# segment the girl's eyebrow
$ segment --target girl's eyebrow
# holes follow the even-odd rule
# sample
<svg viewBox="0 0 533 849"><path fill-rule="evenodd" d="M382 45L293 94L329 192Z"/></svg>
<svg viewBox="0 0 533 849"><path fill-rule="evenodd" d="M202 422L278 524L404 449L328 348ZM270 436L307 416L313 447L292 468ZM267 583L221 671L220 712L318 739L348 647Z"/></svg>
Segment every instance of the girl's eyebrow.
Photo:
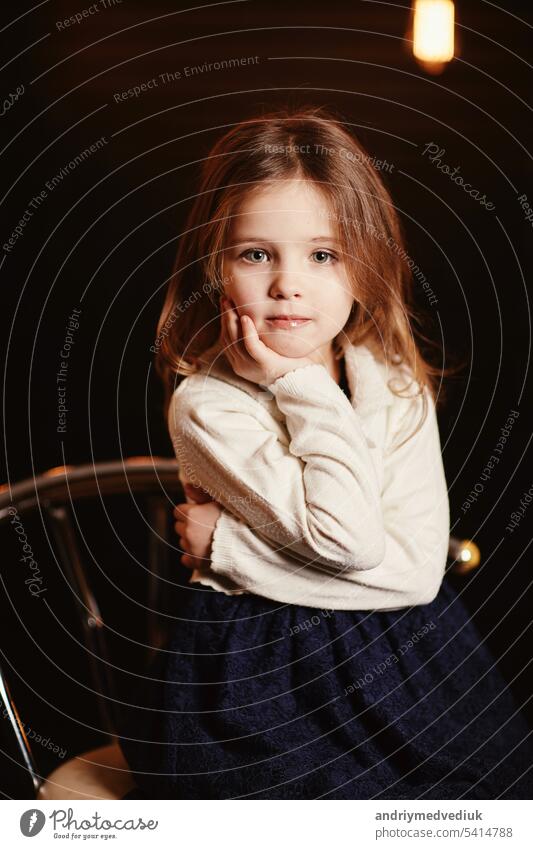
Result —
<svg viewBox="0 0 533 849"><path fill-rule="evenodd" d="M237 244L244 242L266 242L273 241L263 237L257 236L248 236L236 237L235 242ZM307 240L297 240L304 242L318 242L325 241L336 242L340 244L340 240L333 236L327 236L317 236ZM276 240L279 241L289 241L287 240Z"/></svg>

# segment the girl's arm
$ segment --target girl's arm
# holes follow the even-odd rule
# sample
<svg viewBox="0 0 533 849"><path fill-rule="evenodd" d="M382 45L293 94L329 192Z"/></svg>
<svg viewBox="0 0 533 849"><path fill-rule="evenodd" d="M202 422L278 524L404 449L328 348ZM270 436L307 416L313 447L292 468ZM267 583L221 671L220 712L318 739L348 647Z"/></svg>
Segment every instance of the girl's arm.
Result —
<svg viewBox="0 0 533 849"><path fill-rule="evenodd" d="M394 610L409 606L430 603L438 593L445 572L449 540L449 505L434 404L428 395L428 414L419 432L403 445L389 453L385 465L383 504L386 546L384 560L373 569L363 572L346 570L329 573L322 567L305 565L290 552L264 540L242 521L224 509L216 523L211 550L211 568L215 573L232 579L238 586L276 601L335 609L370 610ZM411 402L396 431L405 437L412 431L421 412L421 401Z"/></svg>
<svg viewBox="0 0 533 849"><path fill-rule="evenodd" d="M382 512L379 450L365 436L360 417L322 364L309 364L287 373L267 386L284 418L289 438L286 446L268 424L271 416L239 387L224 383L222 391L217 390L217 381L203 374L189 377L175 391L169 411L169 428L178 462L183 474L259 535L310 564L328 568L332 574L375 569L385 557L385 534Z"/></svg>

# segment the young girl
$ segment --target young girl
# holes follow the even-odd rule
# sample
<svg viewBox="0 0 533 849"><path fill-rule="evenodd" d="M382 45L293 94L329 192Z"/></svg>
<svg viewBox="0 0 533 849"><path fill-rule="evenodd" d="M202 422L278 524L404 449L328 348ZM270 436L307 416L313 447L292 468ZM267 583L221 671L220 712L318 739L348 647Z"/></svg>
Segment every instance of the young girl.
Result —
<svg viewBox="0 0 533 849"><path fill-rule="evenodd" d="M449 542L449 507L436 414L441 371L424 358L416 340L411 277L394 204L364 149L331 112L314 108L273 113L235 126L211 149L181 243L159 326L157 363L167 389L169 427L187 499L175 512L183 564L193 570L169 639L149 674L137 722L124 729L121 744L141 791L149 798L363 799L528 798L532 792L526 773L533 760L528 728L459 598L444 576Z"/></svg>

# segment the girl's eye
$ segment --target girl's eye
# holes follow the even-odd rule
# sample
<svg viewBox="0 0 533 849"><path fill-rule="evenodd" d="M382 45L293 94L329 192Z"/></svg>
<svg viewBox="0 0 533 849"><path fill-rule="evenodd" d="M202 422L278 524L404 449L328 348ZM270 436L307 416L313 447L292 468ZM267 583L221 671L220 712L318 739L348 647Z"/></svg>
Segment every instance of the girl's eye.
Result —
<svg viewBox="0 0 533 849"><path fill-rule="evenodd" d="M261 264L262 262L261 258L256 262L257 254L267 256L266 251L259 249L249 249L241 254L241 256L247 258L250 254L256 257L250 261L255 264Z"/></svg>
<svg viewBox="0 0 533 849"><path fill-rule="evenodd" d="M263 264L263 257L268 257L268 254L265 250L253 248L255 249L249 249L243 252L240 256L255 264ZM329 251L323 250L317 250L311 255L319 257L316 264L331 264L337 261L337 257Z"/></svg>
<svg viewBox="0 0 533 849"><path fill-rule="evenodd" d="M331 252L323 250L318 250L313 253L314 256L319 256L322 258L318 262L318 264L330 264L337 261L337 259Z"/></svg>

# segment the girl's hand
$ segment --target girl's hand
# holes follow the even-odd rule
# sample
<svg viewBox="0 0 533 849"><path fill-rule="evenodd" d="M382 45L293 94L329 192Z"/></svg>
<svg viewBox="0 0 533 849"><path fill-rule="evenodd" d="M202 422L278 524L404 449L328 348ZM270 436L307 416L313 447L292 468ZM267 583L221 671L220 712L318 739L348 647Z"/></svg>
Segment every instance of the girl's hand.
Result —
<svg viewBox="0 0 533 849"><path fill-rule="evenodd" d="M222 507L215 501L205 500L206 493L199 489L199 502L194 504L185 503L177 504L173 511L176 520L174 528L180 537L179 542L180 546L185 553L181 557L182 564L192 569L197 568L201 569L209 566L211 555L211 544L216 523L222 511ZM186 484L187 495L191 494L187 488Z"/></svg>
<svg viewBox="0 0 533 849"><path fill-rule="evenodd" d="M183 485L185 495L191 499L198 504L213 500L210 494L201 488L201 487L190 482L188 482Z"/></svg>
<svg viewBox="0 0 533 849"><path fill-rule="evenodd" d="M255 383L267 386L279 377L294 369L310 364L321 363L320 354L297 358L291 358L282 356L266 346L259 337L253 320L248 316L240 316L230 301L221 295L221 332L220 339L224 346L224 352L236 374Z"/></svg>

